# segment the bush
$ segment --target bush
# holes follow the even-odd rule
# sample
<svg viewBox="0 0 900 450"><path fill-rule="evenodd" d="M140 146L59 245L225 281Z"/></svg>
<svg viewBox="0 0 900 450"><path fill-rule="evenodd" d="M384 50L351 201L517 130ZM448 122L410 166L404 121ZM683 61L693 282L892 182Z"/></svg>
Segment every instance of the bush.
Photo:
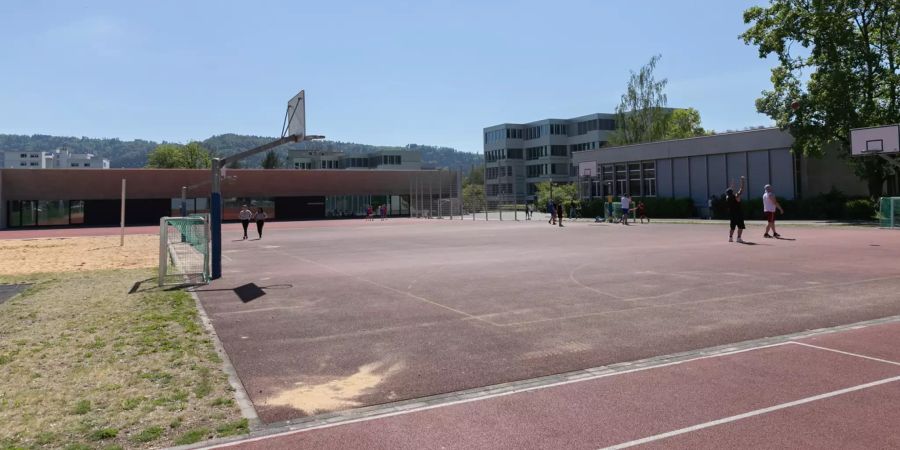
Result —
<svg viewBox="0 0 900 450"><path fill-rule="evenodd" d="M635 208L638 202L644 202L646 210L646 215L651 218L689 218L694 217L695 212L693 200L689 198L671 198L650 197L646 198L634 198Z"/></svg>
<svg viewBox="0 0 900 450"><path fill-rule="evenodd" d="M853 220L873 220L875 213L875 206L874 202L868 199L857 199L855 200L850 200L846 202L843 209L844 219Z"/></svg>

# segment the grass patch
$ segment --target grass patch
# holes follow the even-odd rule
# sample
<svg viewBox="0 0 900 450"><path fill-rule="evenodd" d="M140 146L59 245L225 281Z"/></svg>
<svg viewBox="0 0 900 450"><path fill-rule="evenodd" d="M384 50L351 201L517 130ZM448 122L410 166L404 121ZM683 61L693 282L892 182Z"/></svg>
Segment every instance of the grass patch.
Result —
<svg viewBox="0 0 900 450"><path fill-rule="evenodd" d="M216 428L216 431L219 436L229 436L249 433L249 425L248 420L246 418L224 424Z"/></svg>
<svg viewBox="0 0 900 450"><path fill-rule="evenodd" d="M157 426L153 426L143 430L132 438L132 441L140 443L144 443L153 441L157 439L161 436L163 432L162 428Z"/></svg>
<svg viewBox="0 0 900 450"><path fill-rule="evenodd" d="M99 429L91 433L90 438L91 440L98 441L114 438L118 435L118 430L113 428L105 428Z"/></svg>
<svg viewBox="0 0 900 450"><path fill-rule="evenodd" d="M192 430L182 435L174 441L176 445L183 445L192 444L203 440L210 434L210 430L206 428L201 428Z"/></svg>
<svg viewBox="0 0 900 450"><path fill-rule="evenodd" d="M0 448L103 448L166 447L187 436L185 430L204 431L198 439L241 433L241 416L209 336L201 326L193 298L185 292L145 289L128 295L134 283L154 277L152 269L130 269L0 277L2 283L30 281L34 285L26 292L0 305L0 425Z"/></svg>

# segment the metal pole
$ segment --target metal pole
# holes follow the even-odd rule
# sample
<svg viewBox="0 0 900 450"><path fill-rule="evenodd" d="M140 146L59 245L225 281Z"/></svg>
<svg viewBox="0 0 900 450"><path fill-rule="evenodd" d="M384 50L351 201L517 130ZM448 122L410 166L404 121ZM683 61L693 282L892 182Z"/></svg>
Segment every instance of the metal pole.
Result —
<svg viewBox="0 0 900 450"><path fill-rule="evenodd" d="M515 172L513 175L512 192L514 200L514 220L518 222L517 214L518 206L518 202L516 186L517 182L516 181Z"/></svg>
<svg viewBox="0 0 900 450"><path fill-rule="evenodd" d="M217 279L221 278L221 235L222 213L222 202L220 188L220 175L221 171L220 158L213 158L211 167L212 179L210 205L210 222L211 244L211 279Z"/></svg>
<svg viewBox="0 0 900 450"><path fill-rule="evenodd" d="M186 217L187 213L186 197L187 193L187 187L183 185L181 192L181 217Z"/></svg>
<svg viewBox="0 0 900 450"><path fill-rule="evenodd" d="M413 181L411 176L409 179L409 190L408 201L409 217L412 218L413 214Z"/></svg>
<svg viewBox="0 0 900 450"><path fill-rule="evenodd" d="M432 212L434 204L433 203L433 177L429 177L429 187L428 210L428 217L429 219L433 218L433 216Z"/></svg>
<svg viewBox="0 0 900 450"><path fill-rule="evenodd" d="M438 182L439 180L439 198L438 207L439 219L443 219L442 203L443 199L442 194L442 186L443 170L439 171L439 177Z"/></svg>
<svg viewBox="0 0 900 450"><path fill-rule="evenodd" d="M502 212L504 193L502 187L501 179L500 174L500 161L498 157L497 161L498 175L497 181L498 179L498 202L499 220L503 221Z"/></svg>
<svg viewBox="0 0 900 450"><path fill-rule="evenodd" d="M120 246L124 246L125 232L125 225L126 187L126 180L124 177L122 180L121 198L120 219L121 236L120 241Z"/></svg>

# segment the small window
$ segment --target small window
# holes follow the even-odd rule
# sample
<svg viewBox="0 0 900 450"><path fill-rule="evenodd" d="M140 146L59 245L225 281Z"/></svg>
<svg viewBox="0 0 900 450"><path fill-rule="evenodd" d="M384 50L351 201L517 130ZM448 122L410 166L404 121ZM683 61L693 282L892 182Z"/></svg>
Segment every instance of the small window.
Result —
<svg viewBox="0 0 900 450"><path fill-rule="evenodd" d="M79 165L79 163L70 163L70 167L78 167Z"/></svg>

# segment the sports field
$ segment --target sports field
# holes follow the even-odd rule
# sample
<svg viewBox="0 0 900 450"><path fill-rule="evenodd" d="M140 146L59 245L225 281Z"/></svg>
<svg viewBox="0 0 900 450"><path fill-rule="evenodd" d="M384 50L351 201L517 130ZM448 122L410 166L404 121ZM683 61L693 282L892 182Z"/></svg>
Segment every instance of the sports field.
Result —
<svg viewBox="0 0 900 450"><path fill-rule="evenodd" d="M762 227L747 229L748 244L727 243L727 229L720 225L660 224L626 226L588 223L567 223L565 228L552 227L541 220L528 222L416 221L401 219L384 222L340 222L341 226L325 227L311 223L281 224L268 228L262 240L241 241L237 226L225 226L223 278L198 290L200 298L261 419L268 424L317 414L424 397L850 323L900 315L900 232L861 227L787 227L779 229L784 239L762 239Z"/></svg>

